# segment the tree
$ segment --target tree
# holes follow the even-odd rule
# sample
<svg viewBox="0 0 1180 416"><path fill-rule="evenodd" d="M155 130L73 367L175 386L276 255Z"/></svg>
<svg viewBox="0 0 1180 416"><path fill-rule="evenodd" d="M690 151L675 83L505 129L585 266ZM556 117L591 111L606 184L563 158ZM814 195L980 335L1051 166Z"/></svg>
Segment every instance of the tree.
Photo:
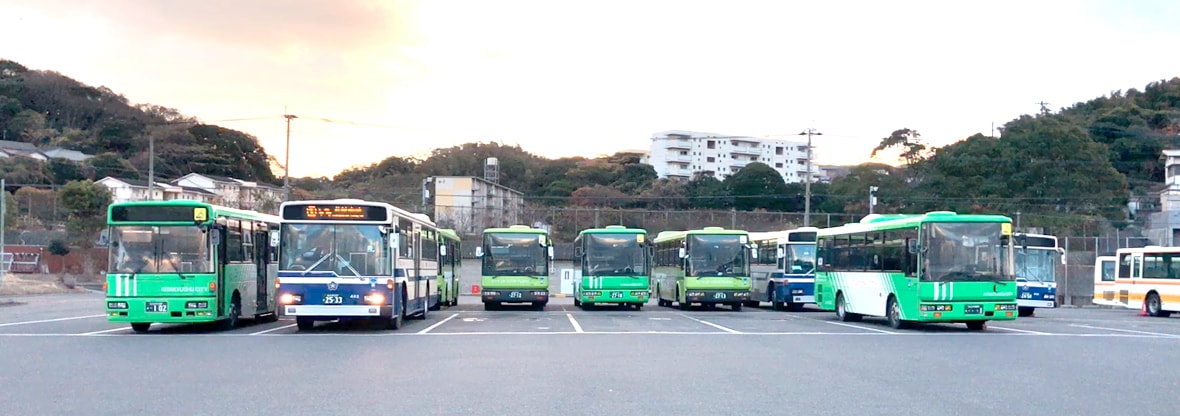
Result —
<svg viewBox="0 0 1180 416"><path fill-rule="evenodd" d="M98 233L105 227L106 209L112 201L112 196L108 188L104 186L91 181L71 181L59 190L62 205L68 214L67 231L70 238L76 245L85 249L93 247Z"/></svg>
<svg viewBox="0 0 1180 416"><path fill-rule="evenodd" d="M138 179L141 177L140 171L133 166L129 161L123 158L118 153L108 152L94 156L86 161L87 165L93 170L93 179L98 180L109 176L117 178Z"/></svg>
<svg viewBox="0 0 1180 416"><path fill-rule="evenodd" d="M875 157L878 152L891 148L901 148L901 159L905 161L906 165L913 165L924 158L927 147L920 142L920 134L915 130L907 128L896 130L889 136L883 138L878 146L874 148L869 157Z"/></svg>
<svg viewBox="0 0 1180 416"><path fill-rule="evenodd" d="M727 177L723 182L730 196L734 198L734 208L745 211L757 209L777 210L783 208L787 194L786 184L780 173L764 163L752 162L747 165L737 172Z"/></svg>
<svg viewBox="0 0 1180 416"><path fill-rule="evenodd" d="M712 172L699 172L686 184L685 191L693 207L707 209L719 209L727 207L730 203L728 191L723 183L712 175Z"/></svg>
<svg viewBox="0 0 1180 416"><path fill-rule="evenodd" d="M571 202L576 205L582 206L599 207L620 207L626 204L629 200L628 195L616 189L599 185L581 187L571 194Z"/></svg>

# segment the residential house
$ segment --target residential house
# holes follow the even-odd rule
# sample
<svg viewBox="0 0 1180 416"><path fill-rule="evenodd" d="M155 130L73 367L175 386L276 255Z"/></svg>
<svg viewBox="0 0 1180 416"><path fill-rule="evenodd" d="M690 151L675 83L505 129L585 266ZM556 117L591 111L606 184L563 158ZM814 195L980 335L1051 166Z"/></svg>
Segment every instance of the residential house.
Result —
<svg viewBox="0 0 1180 416"><path fill-rule="evenodd" d="M80 163L85 161L88 159L93 157L93 155L89 155L79 151L75 150L66 149L58 147L53 147L39 151L41 153L50 158L56 158L65 159Z"/></svg>
<svg viewBox="0 0 1180 416"><path fill-rule="evenodd" d="M183 187L202 189L216 195L217 204L233 208L263 212L277 215L280 205L284 199L285 194L282 188L261 183L220 176L191 173L171 182L172 184Z"/></svg>
<svg viewBox="0 0 1180 416"><path fill-rule="evenodd" d="M95 182L110 188L114 202L140 201L147 200L163 200L184 199L195 200L208 203L217 203L215 194L200 188L178 186L164 182L156 182L149 193L148 181L135 179L117 178L108 176Z"/></svg>
<svg viewBox="0 0 1180 416"><path fill-rule="evenodd" d="M0 157L13 157L20 156L29 157L39 161L46 161L50 158L39 151L34 145L30 143L2 140L0 140Z"/></svg>

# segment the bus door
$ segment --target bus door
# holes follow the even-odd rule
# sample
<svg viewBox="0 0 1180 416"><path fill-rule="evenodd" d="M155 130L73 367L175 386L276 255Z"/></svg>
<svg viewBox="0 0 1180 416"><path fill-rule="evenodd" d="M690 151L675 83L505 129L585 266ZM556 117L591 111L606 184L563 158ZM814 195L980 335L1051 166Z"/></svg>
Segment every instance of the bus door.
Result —
<svg viewBox="0 0 1180 416"><path fill-rule="evenodd" d="M231 233L239 233L239 225L237 220L229 220L222 218L217 221L221 233L220 238L216 248L220 264L216 269L216 281L217 287L215 296L217 304L216 308L218 316L221 316L226 301L225 297L226 277L227 271L231 258L228 251ZM239 242L236 249L241 250L239 236Z"/></svg>
<svg viewBox="0 0 1180 416"><path fill-rule="evenodd" d="M423 301L423 309L429 308L426 300L428 295L428 288L425 280L423 280L421 265L422 256L421 245L422 240L421 235L421 228L419 224L413 222L412 227L410 246L413 260L413 279L415 282L415 296L417 300Z"/></svg>
<svg viewBox="0 0 1180 416"><path fill-rule="evenodd" d="M267 279L268 261L269 255L268 250L270 241L267 224L262 222L255 222L253 227L254 233L254 250L252 262L256 268L256 313L268 310L270 305L268 301L269 285Z"/></svg>

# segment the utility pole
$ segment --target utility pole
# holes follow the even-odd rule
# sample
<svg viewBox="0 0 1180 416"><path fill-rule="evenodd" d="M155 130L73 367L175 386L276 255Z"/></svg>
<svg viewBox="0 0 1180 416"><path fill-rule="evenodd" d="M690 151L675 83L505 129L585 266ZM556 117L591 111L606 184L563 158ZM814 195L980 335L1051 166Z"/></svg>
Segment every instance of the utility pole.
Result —
<svg viewBox="0 0 1180 416"><path fill-rule="evenodd" d="M1020 229L1020 220L1021 214L1020 210L1015 212L1016 218L1015 231L1019 231Z"/></svg>
<svg viewBox="0 0 1180 416"><path fill-rule="evenodd" d="M810 213L811 191L811 185L812 173L811 169L812 149L812 135L822 135L822 133L816 131L812 128L808 128L808 129L798 134L808 136L806 155L806 165L805 188L805 206L804 227L810 226Z"/></svg>
<svg viewBox="0 0 1180 416"><path fill-rule="evenodd" d="M7 204L6 197L6 179L0 177L0 284L2 284L5 275L8 271L8 267L3 267L8 264L5 261L4 230L6 226L5 220Z"/></svg>
<svg viewBox="0 0 1180 416"><path fill-rule="evenodd" d="M148 200L155 200L154 195L154 135L149 135L149 166L148 189Z"/></svg>
<svg viewBox="0 0 1180 416"><path fill-rule="evenodd" d="M871 216L874 212L874 208L876 204L877 200L877 196L878 186L869 186L869 213Z"/></svg>
<svg viewBox="0 0 1180 416"><path fill-rule="evenodd" d="M297 118L297 116L289 114L284 114L284 118L286 118L286 143L284 169L284 190L285 194L284 198L284 202L290 201L291 195L289 162L290 150L290 132L291 120Z"/></svg>

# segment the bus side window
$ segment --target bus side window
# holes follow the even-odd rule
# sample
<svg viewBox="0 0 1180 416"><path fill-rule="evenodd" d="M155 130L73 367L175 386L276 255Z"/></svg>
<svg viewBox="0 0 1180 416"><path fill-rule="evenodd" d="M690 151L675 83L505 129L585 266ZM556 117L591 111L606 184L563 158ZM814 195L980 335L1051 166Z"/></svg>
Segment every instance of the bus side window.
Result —
<svg viewBox="0 0 1180 416"><path fill-rule="evenodd" d="M1117 266L1117 271L1116 278L1130 278L1131 276L1130 272L1131 266L1131 258L1130 254L1123 253L1119 255Z"/></svg>

